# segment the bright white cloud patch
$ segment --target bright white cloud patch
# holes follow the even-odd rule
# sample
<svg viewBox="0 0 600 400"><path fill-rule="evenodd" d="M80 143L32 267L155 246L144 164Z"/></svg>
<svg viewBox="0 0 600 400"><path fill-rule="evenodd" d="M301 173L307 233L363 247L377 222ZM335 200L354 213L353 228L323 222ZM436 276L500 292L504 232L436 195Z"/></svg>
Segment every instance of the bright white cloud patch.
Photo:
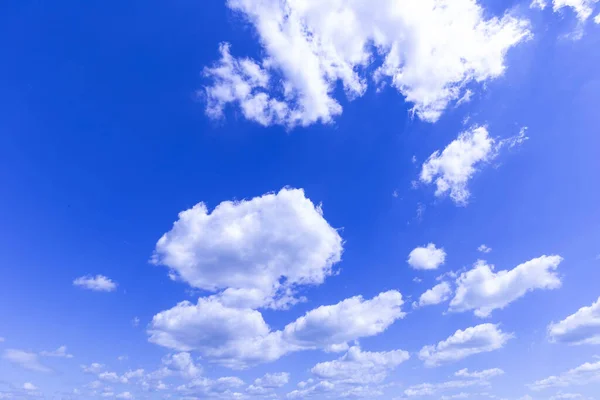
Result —
<svg viewBox="0 0 600 400"><path fill-rule="evenodd" d="M595 4L600 0L553 0L553 8L554 12L556 12L563 8L568 7L572 9L572 10L580 21L584 21L588 19L591 15L594 9Z"/></svg>
<svg viewBox="0 0 600 400"><path fill-rule="evenodd" d="M462 330L458 330L446 340L442 341L437 344L423 347L419 353L419 358L424 361L425 365L429 367L437 366L444 363L453 362L475 354L494 351L503 347L513 336L513 334L502 332L497 325L491 324L482 324Z"/></svg>
<svg viewBox="0 0 600 400"><path fill-rule="evenodd" d="M523 263L511 270L505 270L494 272L494 266L487 264L483 261L478 261L472 270L462 273L456 281L457 288L455 292L455 296L450 303L449 311L458 312L473 310L477 317L488 317L496 309L502 309L515 300L523 296L528 292L538 289L558 289L561 285L561 281L556 271L562 260L561 256L554 255L552 256L542 256Z"/></svg>
<svg viewBox="0 0 600 400"><path fill-rule="evenodd" d="M15 365L19 366L25 369L38 372L50 372L51 370L47 367L42 364L39 360L38 354L30 352L20 350L12 349L8 349L3 353L3 358L8 361Z"/></svg>
<svg viewBox="0 0 600 400"><path fill-rule="evenodd" d="M491 252L492 250L492 249L484 244L483 244L479 246L478 249L479 252L486 253L486 254Z"/></svg>
<svg viewBox="0 0 600 400"><path fill-rule="evenodd" d="M471 372L466 368L456 372L455 375L457 377L471 379L478 379L487 380L494 377L500 376L504 374L503 370L498 368L488 369L480 371L475 371Z"/></svg>
<svg viewBox="0 0 600 400"><path fill-rule="evenodd" d="M581 308L576 312L557 323L552 323L548 328L548 334L551 341L571 344L575 345L588 344L592 344L596 345L600 344L600 298L590 306Z"/></svg>
<svg viewBox="0 0 600 400"><path fill-rule="evenodd" d="M537 381L529 386L533 390L540 390L549 388L564 387L589 384L590 383L600 381L600 362L594 363L585 363L573 369L567 371L557 376L553 376Z"/></svg>
<svg viewBox="0 0 600 400"><path fill-rule="evenodd" d="M281 372L283 373L269 373L265 374L262 378L257 378L254 383L255 385L267 388L278 388L283 386L289 382L289 373Z"/></svg>
<svg viewBox="0 0 600 400"><path fill-rule="evenodd" d="M173 275L197 288L219 293L219 300L224 306L254 308L265 307L280 308L295 302L292 291L298 285L319 285L332 273L332 266L341 259L342 240L337 231L327 223L320 208L305 197L303 190L293 189L283 189L279 192L237 202L222 202L211 213L203 202L188 210L181 212L172 229L158 241L153 258L153 262L169 267Z"/></svg>
<svg viewBox="0 0 600 400"><path fill-rule="evenodd" d="M596 15L594 19L594 21L596 24L600 24L600 13Z"/></svg>
<svg viewBox="0 0 600 400"><path fill-rule="evenodd" d="M402 295L396 291L383 292L371 300L365 300L360 296L352 297L334 305L322 306L310 311L280 331L271 331L260 313L256 310L226 307L214 298L201 298L196 305L186 302L179 303L176 307L155 315L149 329L150 341L166 347L184 351L197 350L205 356L230 367L237 368L244 367L250 364L275 360L287 353L307 349L327 349L334 345L340 345L359 338L377 335L398 319L404 317L405 313L401 309L403 302Z"/></svg>
<svg viewBox="0 0 600 400"><path fill-rule="evenodd" d="M73 285L94 291L106 292L110 292L116 290L117 284L107 277L102 275L98 275L94 276L85 276L77 278L73 281Z"/></svg>
<svg viewBox="0 0 600 400"><path fill-rule="evenodd" d="M495 141L489 135L486 127L476 126L467 131L460 133L457 139L450 143L442 152L437 151L432 154L423 165L420 176L420 180L427 184L434 182L437 188L435 194L438 198L448 193L455 203L463 205L467 203L470 195L467 185L479 166L495 157L494 145Z"/></svg>
<svg viewBox="0 0 600 400"><path fill-rule="evenodd" d="M421 295L418 302L413 305L420 307L439 304L446 301L450 298L452 294L452 290L451 285L447 282L443 282L428 290Z"/></svg>
<svg viewBox="0 0 600 400"><path fill-rule="evenodd" d="M509 48L530 37L528 22L507 14L501 17L486 18L484 9L474 0L443 2L439 0L413 0L406 2L383 0L374 8L368 0L328 1L311 0L301 2L290 0L278 1L228 0L228 6L242 15L255 27L265 54L264 61L258 62L247 59L237 60L229 56L229 45L221 45L222 60L206 72L212 83L205 89L208 97L207 112L209 116L220 117L226 105L232 103L240 107L247 118L265 125L280 124L289 127L330 121L343 110L333 95L338 83L342 85L349 99L365 94L368 79L372 78L381 85L388 82L413 105L413 111L424 121L436 121L450 102L463 98L470 90L465 87L472 83L480 83L500 76L505 70L504 57ZM372 75L368 77L367 69L374 59L379 66Z"/></svg>
<svg viewBox="0 0 600 400"><path fill-rule="evenodd" d="M27 391L34 391L38 389L35 385L29 382L27 382L23 384L23 389Z"/></svg>
<svg viewBox="0 0 600 400"><path fill-rule="evenodd" d="M389 371L394 369L409 358L409 353L402 350L397 350L385 352L363 352L358 345L350 348L346 354L337 360L319 363L310 370L316 377L334 383L357 384L370 384L382 382L386 377Z"/></svg>
<svg viewBox="0 0 600 400"><path fill-rule="evenodd" d="M407 261L410 266L415 269L428 270L437 269L439 266L444 264L445 260L446 254L443 248L436 248L435 244L431 243L424 247L418 247L412 250L410 253Z"/></svg>

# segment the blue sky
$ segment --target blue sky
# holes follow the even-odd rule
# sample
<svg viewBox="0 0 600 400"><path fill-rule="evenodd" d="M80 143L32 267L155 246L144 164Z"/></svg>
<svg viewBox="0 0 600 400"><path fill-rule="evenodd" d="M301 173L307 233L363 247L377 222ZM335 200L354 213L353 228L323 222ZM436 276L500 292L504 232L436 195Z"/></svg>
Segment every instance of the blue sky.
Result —
<svg viewBox="0 0 600 400"><path fill-rule="evenodd" d="M0 65L0 222L0 399L168 399L413 399L491 398L512 400L595 399L600 391L600 187L599 183L600 2L592 0L504 1L362 1L281 1L259 0L147 2L44 2L24 0L4 2L0 8L0 41L4 60Z"/></svg>

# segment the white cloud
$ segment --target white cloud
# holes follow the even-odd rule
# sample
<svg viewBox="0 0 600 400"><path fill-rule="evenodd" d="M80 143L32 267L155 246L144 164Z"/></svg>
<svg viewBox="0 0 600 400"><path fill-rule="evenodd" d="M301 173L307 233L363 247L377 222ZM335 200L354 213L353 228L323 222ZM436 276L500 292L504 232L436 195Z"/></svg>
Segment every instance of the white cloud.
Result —
<svg viewBox="0 0 600 400"><path fill-rule="evenodd" d="M450 298L452 294L452 290L451 285L447 282L443 282L439 284L428 290L421 295L418 302L413 304L416 307L420 307L439 304L446 301Z"/></svg>
<svg viewBox="0 0 600 400"><path fill-rule="evenodd" d="M472 355L480 353L489 352L502 348L514 335L509 333L502 332L497 325L491 324L482 324L462 330L458 330L451 336L445 340L440 342L436 345L424 346L419 353L419 358L424 361L425 365L429 367L437 366L444 363L457 361Z"/></svg>
<svg viewBox="0 0 600 400"><path fill-rule="evenodd" d="M600 344L600 298L590 306L581 308L576 312L557 323L552 323L548 328L548 334L551 341L571 344L575 345L588 344Z"/></svg>
<svg viewBox="0 0 600 400"><path fill-rule="evenodd" d="M73 285L94 291L109 292L116 290L117 284L107 277L102 275L98 275L94 276L89 275L77 278L73 281Z"/></svg>
<svg viewBox="0 0 600 400"><path fill-rule="evenodd" d="M413 385L404 390L404 395L407 397L411 397L432 396L442 391L457 389L462 389L475 386L485 386L489 384L488 382L480 380L453 380L435 384L429 383L424 383L416 385Z"/></svg>
<svg viewBox="0 0 600 400"><path fill-rule="evenodd" d="M123 392L121 393L116 395L116 398L121 399L134 399L134 396L129 392Z"/></svg>
<svg viewBox="0 0 600 400"><path fill-rule="evenodd" d="M124 376L120 376L115 372L102 372L98 374L98 378L102 381L113 383L126 383L129 381Z"/></svg>
<svg viewBox="0 0 600 400"><path fill-rule="evenodd" d="M138 327L140 323L140 319L138 317L134 317L131 322L132 326L134 327Z"/></svg>
<svg viewBox="0 0 600 400"><path fill-rule="evenodd" d="M545 0L532 0L531 5L530 3L530 8L537 8L541 10L544 10L547 5L547 1Z"/></svg>
<svg viewBox="0 0 600 400"><path fill-rule="evenodd" d="M8 361L25 369L38 372L50 372L51 370L45 366L39 361L38 354L30 352L20 350L12 349L6 349L3 355L3 358Z"/></svg>
<svg viewBox="0 0 600 400"><path fill-rule="evenodd" d="M72 354L67 353L67 347L65 346L60 346L59 348L53 351L44 351L40 352L40 355L50 357L69 358L73 358Z"/></svg>
<svg viewBox="0 0 600 400"><path fill-rule="evenodd" d="M23 389L27 391L34 391L38 389L35 385L29 382L25 382L23 386Z"/></svg>
<svg viewBox="0 0 600 400"><path fill-rule="evenodd" d="M560 392L555 395L549 398L549 400L555 400L574 399L580 399L584 397L580 394L570 393L564 393Z"/></svg>
<svg viewBox="0 0 600 400"><path fill-rule="evenodd" d="M492 250L493 249L484 244L483 244L478 247L478 251L484 253L490 253Z"/></svg>
<svg viewBox="0 0 600 400"><path fill-rule="evenodd" d="M553 0L553 7L554 13L565 7L570 7L575 13L577 17L580 21L584 21L591 16L595 4L600 0Z"/></svg>
<svg viewBox="0 0 600 400"><path fill-rule="evenodd" d="M600 13L598 14L594 17L594 21L596 24L600 24Z"/></svg>
<svg viewBox="0 0 600 400"><path fill-rule="evenodd" d="M346 354L337 360L319 363L312 368L311 372L320 379L326 380L333 383L360 384L369 384L382 382L386 377L389 371L394 369L409 358L409 353L402 350L396 350L385 352L363 352L358 345L350 348Z"/></svg>
<svg viewBox="0 0 600 400"><path fill-rule="evenodd" d="M335 390L335 386L333 383L326 381L321 381L313 385L292 391L285 396L289 399L303 398L315 395L329 393Z"/></svg>
<svg viewBox="0 0 600 400"><path fill-rule="evenodd" d="M462 133L441 152L436 150L423 164L419 180L427 184L435 182L437 188L435 194L439 197L444 196L449 192L452 199L455 203L463 205L467 204L470 194L467 185L479 166L495 157L494 145L495 141L489 136L487 128L483 126L476 126Z"/></svg>
<svg viewBox="0 0 600 400"><path fill-rule="evenodd" d="M162 359L162 363L171 370L178 372L185 378L191 379L200 376L202 373L202 368L198 365L196 365L190 354L186 352L182 352L180 353L167 355Z"/></svg>
<svg viewBox="0 0 600 400"><path fill-rule="evenodd" d="M307 349L324 349L364 337L373 336L382 332L395 321L405 315L401 308L403 304L402 295L396 291L388 291L380 294L373 299L365 300L359 295L329 306L322 306L312 310L288 325L282 331L272 331L257 310L226 307L213 298L201 298L196 305L184 301L171 309L155 315L149 329L150 341L163 346L183 351L197 350L203 355L229 367L239 368L256 363L276 360L287 353Z"/></svg>
<svg viewBox="0 0 600 400"><path fill-rule="evenodd" d="M84 365L81 365L82 370L86 373L97 374L103 371L105 367L103 364L97 363L93 363L88 366Z"/></svg>
<svg viewBox="0 0 600 400"><path fill-rule="evenodd" d="M305 195L303 190L286 188L278 192L238 202L222 202L210 213L203 202L188 210L181 212L172 229L158 241L153 258L153 262L169 267L172 274L194 287L214 292L225 290L218 294L219 302L226 306L255 308L264 307L280 308L294 303L293 288L302 285L319 285L331 274L333 265L341 260L342 240L337 231L325 220L320 206L315 206Z"/></svg>
<svg viewBox="0 0 600 400"><path fill-rule="evenodd" d="M528 292L538 289L558 289L561 285L561 281L556 271L563 258L556 255L548 256L544 255L521 264L511 270L505 270L494 272L494 266L486 264L483 260L478 261L472 270L462 273L456 281L457 288L454 297L450 303L449 312L461 312L473 310L477 317L488 317L493 310L503 308L512 302L523 296Z"/></svg>
<svg viewBox="0 0 600 400"><path fill-rule="evenodd" d="M425 247L418 247L412 250L410 253L407 261L410 266L415 269L429 270L436 269L441 265L444 265L446 254L443 248L436 248L435 244L430 243Z"/></svg>
<svg viewBox="0 0 600 400"><path fill-rule="evenodd" d="M471 372L466 368L458 371L454 374L456 377L472 379L478 379L487 380L491 378L503 375L504 373L503 369L496 368L488 369L480 371L475 371Z"/></svg>
<svg viewBox="0 0 600 400"><path fill-rule="evenodd" d="M118 356L117 359L119 361L126 361L128 360L128 356L126 355L120 355L122 356Z"/></svg>
<svg viewBox="0 0 600 400"><path fill-rule="evenodd" d="M229 376L231 377L223 377L216 379L212 379L201 377L195 379L183 385L178 386L177 390L180 394L184 394L188 396L182 398L190 398L194 399L199 398L213 398L232 399L244 397L241 393L231 391L244 385L244 381L237 377Z"/></svg>
<svg viewBox="0 0 600 400"><path fill-rule="evenodd" d="M537 381L529 386L533 390L539 390L558 387L567 387L577 385L583 385L600 381L600 362L593 363L585 363L573 369L567 371L557 376L553 376Z"/></svg>
<svg viewBox="0 0 600 400"><path fill-rule="evenodd" d="M262 378L257 378L254 383L255 385L267 388L278 388L283 386L289 382L289 373L284 372L280 373L269 373L265 374Z"/></svg>
<svg viewBox="0 0 600 400"><path fill-rule="evenodd" d="M237 60L229 56L228 45L221 45L222 61L205 71L212 82L206 89L208 98L207 111L209 116L220 117L225 106L231 102L240 106L245 116L264 125L281 124L286 126L307 125L320 121L326 123L343 111L339 103L333 96L338 82L342 85L349 99L365 94L369 78L374 79L380 86L389 83L404 96L407 102L413 103L413 112L426 121L436 121L450 102L455 101L468 92L467 86L496 78L505 71L504 56L509 49L530 36L528 22L507 14L501 17L486 18L484 9L474 0L447 1L442 8L437 0L414 0L407 2L383 0L375 9L368 0L353 0L342 2L326 2L314 0L300 2L289 0L275 1L229 0L228 6L246 17L258 33L265 57L260 63L247 59ZM370 77L367 67L374 62L380 65Z"/></svg>

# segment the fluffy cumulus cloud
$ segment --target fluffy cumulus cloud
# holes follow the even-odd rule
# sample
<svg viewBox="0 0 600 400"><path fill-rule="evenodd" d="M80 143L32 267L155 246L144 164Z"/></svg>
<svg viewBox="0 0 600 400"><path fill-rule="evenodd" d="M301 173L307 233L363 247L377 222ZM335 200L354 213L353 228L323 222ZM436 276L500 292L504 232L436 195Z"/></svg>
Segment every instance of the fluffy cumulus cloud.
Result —
<svg viewBox="0 0 600 400"><path fill-rule="evenodd" d="M470 196L467 184L481 164L489 161L495 157L494 139L490 137L487 128L482 126L476 126L462 133L442 151L435 151L423 164L419 179L426 184L435 183L436 187L435 195L439 197L449 194L455 203L463 205L467 203Z"/></svg>
<svg viewBox="0 0 600 400"><path fill-rule="evenodd" d="M39 372L50 372L51 370L40 362L38 354L21 350L13 349L6 349L3 355L3 358L8 361L15 365L28 370Z"/></svg>
<svg viewBox="0 0 600 400"><path fill-rule="evenodd" d="M483 244L478 247L478 251L482 253L486 253L486 254L491 252L492 250L493 249L484 244Z"/></svg>
<svg viewBox="0 0 600 400"><path fill-rule="evenodd" d="M98 275L94 276L89 275L77 278L73 281L73 285L84 288L89 290L103 292L110 292L116 290L117 284L107 277L102 275Z"/></svg>
<svg viewBox="0 0 600 400"><path fill-rule="evenodd" d="M388 291L368 300L358 296L347 299L334 305L322 306L308 312L279 331L272 331L257 310L226 307L214 299L200 299L196 305L184 301L175 307L154 316L149 329L150 341L171 348L185 351L196 350L215 361L230 367L239 368L256 363L276 360L287 353L307 349L325 349L364 337L373 336L382 332L397 319L404 317L402 295L396 291Z"/></svg>
<svg viewBox="0 0 600 400"><path fill-rule="evenodd" d="M449 311L458 312L473 310L477 317L488 317L496 309L502 309L512 302L529 292L538 289L558 289L561 285L561 281L556 271L562 260L561 256L553 255L551 256L542 256L523 263L511 270L505 270L494 272L494 266L489 265L482 261L478 261L473 269L461 274L456 281L457 288L454 297L450 303Z"/></svg>
<svg viewBox="0 0 600 400"><path fill-rule="evenodd" d="M556 376L552 376L535 382L533 384L529 385L532 390L541 390L549 388L560 388L588 384L594 382L600 382L600 361L593 363L585 363L577 367Z"/></svg>
<svg viewBox="0 0 600 400"><path fill-rule="evenodd" d="M583 307L573 314L567 317L563 320L557 323L552 323L548 328L548 334L551 341L571 344L575 345L588 344L600 345L600 298L590 306Z"/></svg>
<svg viewBox="0 0 600 400"><path fill-rule="evenodd" d="M418 302L413 303L413 307L420 307L439 304L448 300L449 300L452 294L452 290L451 285L447 282L443 282L439 284L428 290L421 295Z"/></svg>
<svg viewBox="0 0 600 400"><path fill-rule="evenodd" d="M338 233L324 218L321 209L306 198L303 190L283 189L279 192L247 200L235 202L228 201L220 203L211 213L203 202L188 210L181 212L172 229L161 237L156 246L153 262L167 266L173 275L196 288L219 293L219 301L226 306L255 308L264 307L278 308L287 306L295 301L291 291L299 285L320 285L332 272L333 265L341 260L342 240Z"/></svg>
<svg viewBox="0 0 600 400"><path fill-rule="evenodd" d="M428 270L437 269L439 266L444 264L445 260L446 254L443 248L436 248L436 244L430 243L424 247L418 247L412 250L410 253L407 261L410 266L415 269Z"/></svg>
<svg viewBox="0 0 600 400"><path fill-rule="evenodd" d="M363 95L367 89L367 82L371 79L381 86L388 84L398 90L413 106L412 111L425 121L436 121L450 102L459 100L472 91L467 86L496 78L505 71L505 54L509 49L530 36L528 22L508 14L490 18L476 0L460 0L449 2L438 0L413 0L406 2L383 0L374 8L368 0L322 1L229 0L226 4L253 25L259 37L265 56L261 61L232 58L228 44L221 45L221 60L205 71L210 83L206 88L208 116L220 117L228 103L240 107L245 117L264 125L279 124L289 127L330 121L343 110L334 94L337 84L341 85L350 99ZM371 76L368 67L375 61L377 66Z"/></svg>
<svg viewBox="0 0 600 400"><path fill-rule="evenodd" d="M382 382L386 377L389 371L393 370L405 361L409 359L409 353L402 350L396 350L385 352L366 352L361 350L359 346L355 346L350 348L346 354L337 360L319 363L310 370L317 378L334 383L355 384L370 384Z"/></svg>
<svg viewBox="0 0 600 400"><path fill-rule="evenodd" d="M503 332L497 325L491 324L482 324L462 330L458 330L451 336L435 345L424 346L419 353L419 358L424 361L425 365L429 367L437 366L444 363L457 361L472 355L480 353L489 352L502 348L510 339L514 337L513 334Z"/></svg>

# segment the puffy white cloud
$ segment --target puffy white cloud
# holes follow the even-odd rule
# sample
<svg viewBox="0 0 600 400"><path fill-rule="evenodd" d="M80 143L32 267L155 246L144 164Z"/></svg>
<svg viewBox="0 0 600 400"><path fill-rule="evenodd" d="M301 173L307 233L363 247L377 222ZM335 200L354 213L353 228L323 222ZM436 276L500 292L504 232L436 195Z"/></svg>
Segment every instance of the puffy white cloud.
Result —
<svg viewBox="0 0 600 400"><path fill-rule="evenodd" d="M382 293L370 300L364 300L361 295L349 298L334 305L322 306L310 311L285 327L283 331L283 335L286 341L304 347L320 347L343 343L363 337L375 336L383 331L398 319L402 318L406 315L401 308L404 303L402 296L399 292L393 290Z"/></svg>
<svg viewBox="0 0 600 400"><path fill-rule="evenodd" d="M129 381L124 376L120 376L115 372L111 372L105 371L107 372L102 372L98 374L98 378L102 381L113 383L126 383Z"/></svg>
<svg viewBox="0 0 600 400"><path fill-rule="evenodd" d="M116 290L117 284L107 277L102 275L98 275L94 276L89 275L77 278L73 281L73 285L77 286L94 291L106 292L110 292Z"/></svg>
<svg viewBox="0 0 600 400"><path fill-rule="evenodd" d="M284 307L295 301L291 292L294 287L301 285L319 285L331 274L333 265L341 260L342 240L337 231L325 220L320 206L315 206L305 195L303 190L286 188L276 193L267 194L250 200L221 202L211 213L203 202L182 212L170 231L164 234L156 245L153 262L169 267L173 276L180 278L194 287L214 292L225 290L218 294L219 302L226 306L257 308L265 306L275 308Z"/></svg>
<svg viewBox="0 0 600 400"><path fill-rule="evenodd" d="M419 358L424 361L425 365L429 367L437 366L441 364L456 361L479 353L490 352L501 348L515 335L503 332L497 325L487 323L479 325L462 330L458 330L451 336L435 345L424 346L419 353Z"/></svg>
<svg viewBox="0 0 600 400"><path fill-rule="evenodd" d="M511 270L505 270L494 272L494 266L486 264L483 260L478 261L473 269L461 274L456 281L457 288L455 292L455 296L450 303L449 311L458 312L474 310L476 317L488 317L493 310L503 308L515 300L523 296L528 292L538 289L558 289L562 284L556 270L563 259L556 255L548 256L544 255L521 264Z"/></svg>
<svg viewBox="0 0 600 400"><path fill-rule="evenodd" d="M557 376L553 376L537 381L529 386L533 390L540 390L548 388L561 387L567 387L577 385L583 385L600 381L600 361L593 363L585 363L573 369L567 371Z"/></svg>
<svg viewBox="0 0 600 400"><path fill-rule="evenodd" d="M285 372L280 373L269 373L265 374L262 378L257 378L254 382L255 385L267 388L278 388L283 386L289 382L289 373Z"/></svg>
<svg viewBox="0 0 600 400"><path fill-rule="evenodd" d="M593 11L595 4L600 0L553 0L553 7L554 13L565 7L570 7L575 12L577 17L580 21L584 21L588 19L591 15Z"/></svg>
<svg viewBox="0 0 600 400"><path fill-rule="evenodd" d="M50 368L43 365L39 360L38 354L30 352L20 350L12 349L6 349L3 355L3 358L8 361L25 369L38 372L51 372Z"/></svg>
<svg viewBox="0 0 600 400"><path fill-rule="evenodd" d="M333 383L326 381L321 381L311 386L309 386L289 392L286 396L289 399L305 398L314 395L330 393L335 390L335 386Z"/></svg>
<svg viewBox="0 0 600 400"><path fill-rule="evenodd" d="M256 310L226 307L213 298L201 298L196 305L184 301L171 309L155 315L149 329L150 341L163 346L183 351L195 350L221 364L235 368L239 368L256 363L276 360L287 353L307 349L329 349L334 345L338 345L364 337L373 336L382 332L395 321L405 315L401 308L403 304L402 295L396 291L388 291L380 294L372 299L364 300L360 295L350 298L333 305L317 307L286 326L280 331L271 331L260 313Z"/></svg>
<svg viewBox="0 0 600 400"><path fill-rule="evenodd" d="M598 14L594 17L594 21L596 24L600 24L600 13Z"/></svg>
<svg viewBox="0 0 600 400"><path fill-rule="evenodd" d="M494 143L494 139L489 136L487 128L483 126L476 126L462 133L441 152L436 150L423 164L419 180L427 184L435 182L437 188L435 193L438 197L446 195L449 191L451 199L456 203L463 205L467 203L470 196L467 184L481 164L493 159L496 155Z"/></svg>
<svg viewBox="0 0 600 400"><path fill-rule="evenodd" d="M491 252L492 250L493 249L484 244L483 244L479 246L478 249L479 252L486 253L486 254Z"/></svg>
<svg viewBox="0 0 600 400"><path fill-rule="evenodd" d="M40 352L40 355L50 357L69 358L73 358L73 355L68 353L67 351L67 347L65 346L60 346L59 348L53 351L44 351Z"/></svg>
<svg viewBox="0 0 600 400"><path fill-rule="evenodd" d="M498 368L488 369L480 371L475 371L471 372L466 368L458 371L454 374L456 377L472 379L478 379L487 380L494 377L500 376L504 374L503 370Z"/></svg>
<svg viewBox="0 0 600 400"><path fill-rule="evenodd" d="M82 370L86 373L97 374L103 371L105 367L103 364L97 363L93 363L88 366L85 365L81 365Z"/></svg>
<svg viewBox="0 0 600 400"><path fill-rule="evenodd" d="M35 385L29 382L25 382L23 386L23 389L27 391L34 391L38 389Z"/></svg>
<svg viewBox="0 0 600 400"><path fill-rule="evenodd" d="M190 379L198 377L202 374L202 368L196 364L189 353L185 352L180 353L167 355L162 360L162 364L171 370L178 372L184 377Z"/></svg>
<svg viewBox="0 0 600 400"><path fill-rule="evenodd" d="M546 0L532 0L532 1L530 4L530 8L537 8L541 10L544 10L547 5L547 4Z"/></svg>
<svg viewBox="0 0 600 400"><path fill-rule="evenodd" d="M430 243L424 247L418 247L412 250L410 253L407 261L410 266L415 269L428 270L437 269L439 266L444 264L445 260L446 254L443 248L436 248L436 244Z"/></svg>
<svg viewBox="0 0 600 400"><path fill-rule="evenodd" d="M428 290L421 295L418 302L413 304L416 307L420 307L439 304L446 301L450 298L452 294L452 290L451 285L447 282L443 282L439 284Z"/></svg>
<svg viewBox="0 0 600 400"><path fill-rule="evenodd" d="M350 348L346 354L337 360L319 363L312 368L311 372L319 378L333 383L364 384L379 383L384 380L389 372L405 361L409 359L409 353L402 350L397 350L385 352L363 352L358 345Z"/></svg>
<svg viewBox="0 0 600 400"><path fill-rule="evenodd" d="M413 0L406 2L383 0L374 8L368 0L322 1L228 0L228 6L246 17L258 33L265 57L261 63L247 59L237 60L230 56L228 45L221 45L222 60L204 72L212 80L206 91L208 99L207 114L219 118L228 103L238 104L245 116L264 125L281 124L290 127L309 124L320 121L326 123L342 112L342 107L333 96L337 84L341 83L349 99L365 94L369 78L374 79L380 86L389 83L414 105L412 110L423 120L436 121L450 102L464 97L472 83L481 83L499 76L505 71L504 57L509 49L530 36L528 22L508 14L501 17L486 18L484 9L474 0L443 2L436 0ZM383 61L370 77L367 67L379 58ZM273 74L279 79L270 79Z"/></svg>
<svg viewBox="0 0 600 400"><path fill-rule="evenodd" d="M590 306L581 308L576 312L557 323L552 323L548 328L548 334L551 341L571 344L575 345L588 344L600 344L600 298Z"/></svg>

